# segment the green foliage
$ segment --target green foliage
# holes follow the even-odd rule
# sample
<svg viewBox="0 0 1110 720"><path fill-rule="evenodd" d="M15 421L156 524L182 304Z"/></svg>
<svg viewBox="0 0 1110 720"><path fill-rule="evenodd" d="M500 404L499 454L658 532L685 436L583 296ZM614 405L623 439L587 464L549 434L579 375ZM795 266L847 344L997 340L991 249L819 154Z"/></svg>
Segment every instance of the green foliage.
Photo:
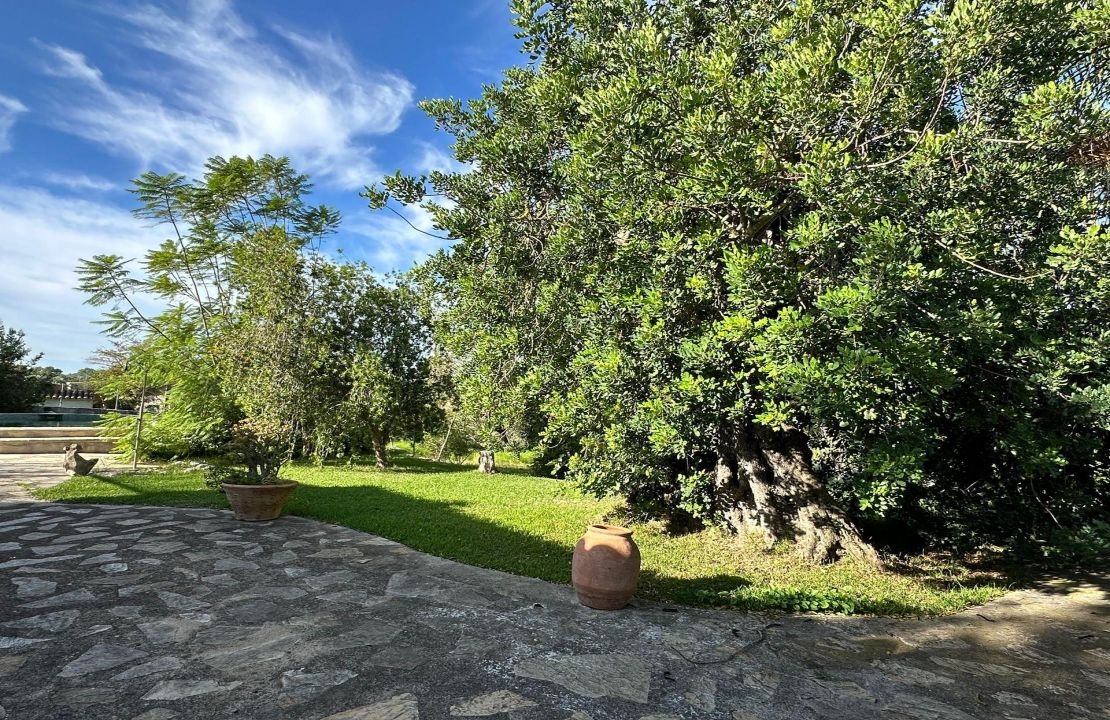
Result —
<svg viewBox="0 0 1110 720"><path fill-rule="evenodd" d="M294 436L289 424L274 419L247 418L235 424L231 431L231 439L226 448L229 457L233 462L245 466L245 473L237 480L247 484L272 484L280 481L278 476L282 466L292 457Z"/></svg>
<svg viewBox="0 0 1110 720"><path fill-rule="evenodd" d="M797 430L806 438L804 462L856 519L928 540L977 544L1105 520L1108 504L1110 345L1110 209L1107 205L1110 75L1105 38L1110 5L1019 0L955 3L575 0L514 2L523 45L537 62L509 70L476 100L431 100L422 106L455 141L455 155L470 171L417 178L389 177L366 193L372 207L420 201L455 244L421 269L439 342L453 367L460 405L492 434L512 429L544 443L582 487L599 494L617 491L646 507L722 518L730 503L710 481L720 462L739 469L736 437L766 438Z"/></svg>
<svg viewBox="0 0 1110 720"><path fill-rule="evenodd" d="M1051 535L1042 549L1043 556L1054 566L1074 566L1080 568L1093 568L1105 566L1110 562L1110 523L1094 519L1088 523L1073 527L1061 528Z"/></svg>
<svg viewBox="0 0 1110 720"><path fill-rule="evenodd" d="M233 466L225 464L213 464L204 471L203 479L206 487L213 490L219 490L223 483L240 484L245 484L246 477L243 471Z"/></svg>
<svg viewBox="0 0 1110 720"><path fill-rule="evenodd" d="M143 452L154 457L217 452L229 438L233 424L244 419L281 435L283 454L310 453L326 456L355 451L371 440L381 450L395 431L419 436L436 413L427 385L427 334L411 292L398 277L383 286L365 265L338 264L319 253L319 241L339 225L335 209L306 204L311 185L284 157L210 159L202 179L192 182L177 174L145 173L133 183L140 204L135 216L164 226L171 237L146 254L135 272L134 262L115 255L99 255L81 262L78 272L90 305L106 307L105 331L119 343L97 383L102 394L118 396L135 408L145 379L154 412L144 431ZM167 304L159 314L145 313L135 299L140 295L157 297ZM122 417L107 421L121 436L119 449L130 452L131 436ZM263 466L273 463L256 458L257 471L267 479Z"/></svg>
<svg viewBox="0 0 1110 720"><path fill-rule="evenodd" d="M53 368L39 368L35 367L42 354L32 355L24 339L24 333L14 328L6 328L0 322L0 412L28 412L34 404L42 401L51 383L55 381Z"/></svg>

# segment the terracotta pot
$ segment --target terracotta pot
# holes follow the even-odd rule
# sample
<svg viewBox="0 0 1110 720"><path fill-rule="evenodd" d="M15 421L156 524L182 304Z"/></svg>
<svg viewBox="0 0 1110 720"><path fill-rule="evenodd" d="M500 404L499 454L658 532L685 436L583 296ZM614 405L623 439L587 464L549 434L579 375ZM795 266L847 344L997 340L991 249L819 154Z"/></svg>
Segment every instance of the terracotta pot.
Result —
<svg viewBox="0 0 1110 720"><path fill-rule="evenodd" d="M638 547L632 539L632 531L626 528L604 525L589 525L585 534L575 546L572 563L572 581L580 603L588 607L604 610L615 610L624 607L635 593L638 581L641 559Z"/></svg>
<svg viewBox="0 0 1110 720"><path fill-rule="evenodd" d="M223 483L222 486L237 520L246 521L266 521L275 519L280 516L282 508L297 486L297 482L285 481L277 484L247 485Z"/></svg>

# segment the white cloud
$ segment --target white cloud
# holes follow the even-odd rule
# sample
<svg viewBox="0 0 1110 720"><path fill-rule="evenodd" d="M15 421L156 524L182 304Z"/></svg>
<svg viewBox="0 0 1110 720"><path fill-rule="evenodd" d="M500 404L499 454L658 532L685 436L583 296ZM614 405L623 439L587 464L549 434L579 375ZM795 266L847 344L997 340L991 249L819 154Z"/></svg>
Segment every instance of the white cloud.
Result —
<svg viewBox="0 0 1110 720"><path fill-rule="evenodd" d="M11 149L10 133L19 115L26 112L28 108L16 99L5 95L0 95L0 152L5 152Z"/></svg>
<svg viewBox="0 0 1110 720"><path fill-rule="evenodd" d="M47 172L37 176L40 181L50 185L77 191L88 191L103 192L125 188L124 184L113 182L104 178L89 175L79 172Z"/></svg>
<svg viewBox="0 0 1110 720"><path fill-rule="evenodd" d="M345 221L343 236L348 241L340 243L345 255L355 260L364 260L376 270L405 270L451 244L443 231L434 229L431 215L423 207L396 207L405 219L399 217L388 210L380 210ZM350 243L351 235L372 240L367 245Z"/></svg>
<svg viewBox="0 0 1110 720"><path fill-rule="evenodd" d="M30 348L44 353L44 363L70 369L81 368L92 351L107 344L92 321L99 319L101 310L83 304L85 297L75 289L78 281L75 271L78 259L106 252L134 258L156 244L164 233L136 221L127 210L108 204L70 197L35 188L0 186L0 252L5 260L0 265L0 320L7 326L25 330Z"/></svg>
<svg viewBox="0 0 1110 720"><path fill-rule="evenodd" d="M433 171L438 171L446 173L459 172L466 172L469 167L455 159L453 155L440 149L428 142L418 141L417 145L421 149L415 165L421 172L426 173Z"/></svg>
<svg viewBox="0 0 1110 720"><path fill-rule="evenodd" d="M413 86L397 74L369 71L359 66L346 47L332 38L314 38L275 27L283 42L267 42L238 16L226 0L196 0L179 16L152 5L138 5L114 14L122 25L120 38L162 58L166 62L124 79L110 78L77 50L45 44L50 60L46 71L74 85L57 107L57 122L63 129L151 165L193 173L212 154L289 154L300 167L330 183L344 187L360 187L381 174L374 166L368 137L395 131L405 110L412 105Z"/></svg>

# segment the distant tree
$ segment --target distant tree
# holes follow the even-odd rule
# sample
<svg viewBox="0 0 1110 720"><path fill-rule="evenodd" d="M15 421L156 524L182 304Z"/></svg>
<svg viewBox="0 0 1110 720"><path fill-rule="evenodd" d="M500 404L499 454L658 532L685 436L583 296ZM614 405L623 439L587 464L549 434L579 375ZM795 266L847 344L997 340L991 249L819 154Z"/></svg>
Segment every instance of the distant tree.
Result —
<svg viewBox="0 0 1110 720"><path fill-rule="evenodd" d="M59 368L52 366L44 366L36 369L41 380L49 384L56 384L64 381L66 374Z"/></svg>
<svg viewBox="0 0 1110 720"><path fill-rule="evenodd" d="M380 465L386 463L386 446L407 417L423 407L421 385L426 381L426 331L409 292L398 279L382 285L365 264L338 263L320 252L320 241L339 226L339 216L332 207L307 205L311 184L282 157L210 159L204 178L190 183L181 175L145 173L134 184L141 204L135 215L165 228L172 236L147 254L136 272L127 258L102 254L80 263L81 286L91 304L106 307L105 325L119 347L98 384L101 392L135 400L142 383L162 394L163 410L151 425L152 447L162 454L181 454L220 448L233 425L244 418L258 428L285 427L287 432L266 435L289 439L289 453L329 455L372 446ZM168 306L157 315L143 312L138 295L161 297Z"/></svg>
<svg viewBox="0 0 1110 720"><path fill-rule="evenodd" d="M471 171L391 178L366 192L373 207L422 201L453 244L424 270L438 312L437 332L492 415L541 416L546 446L558 448L572 476L595 493L622 492L638 508L678 516L686 513L795 544L804 557L824 561L846 554L876 560L858 522L958 541L1031 537L1105 516L1110 493L1110 75L1106 41L1110 4L1023 0L952 3L736 0L517 0L513 5L531 66L514 68L476 99L427 101L422 107L455 138L455 154Z"/></svg>
<svg viewBox="0 0 1110 720"><path fill-rule="evenodd" d="M98 370L91 367L85 367L76 371L68 373L62 373L59 381L73 383L87 383L92 382Z"/></svg>
<svg viewBox="0 0 1110 720"><path fill-rule="evenodd" d="M25 341L25 335L23 331L12 328L6 328L0 322L0 412L29 412L33 405L42 401L51 383L51 378L47 368L39 368L35 366L42 354L32 354Z"/></svg>

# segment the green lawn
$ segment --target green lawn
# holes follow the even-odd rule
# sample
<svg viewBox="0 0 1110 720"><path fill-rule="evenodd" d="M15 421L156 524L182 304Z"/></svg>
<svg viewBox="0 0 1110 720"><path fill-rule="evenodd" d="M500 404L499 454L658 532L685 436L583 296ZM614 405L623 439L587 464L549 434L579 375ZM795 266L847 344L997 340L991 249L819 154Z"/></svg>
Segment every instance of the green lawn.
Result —
<svg viewBox="0 0 1110 720"><path fill-rule="evenodd" d="M569 582L571 550L587 524L607 519L621 521L619 501L586 497L563 482L529 475L521 468L504 467L506 458L498 457L500 471L496 476L480 475L469 466L432 462L399 455L393 468L382 471L366 465L294 465L282 473L302 484L286 508L288 513L314 518L384 536L421 551L475 565L558 582ZM680 536L667 535L656 524L633 524L643 558L640 597L691 604L722 604L745 609L772 610L807 610L894 615L947 613L997 597L1006 590L999 575L972 572L958 564L922 557L893 561L891 572L882 572L847 561L823 567L801 562L785 547L767 553L756 543L711 529ZM76 477L36 494L43 499L74 502L184 506L227 508L225 497L205 487L201 473L169 470L107 477Z"/></svg>

